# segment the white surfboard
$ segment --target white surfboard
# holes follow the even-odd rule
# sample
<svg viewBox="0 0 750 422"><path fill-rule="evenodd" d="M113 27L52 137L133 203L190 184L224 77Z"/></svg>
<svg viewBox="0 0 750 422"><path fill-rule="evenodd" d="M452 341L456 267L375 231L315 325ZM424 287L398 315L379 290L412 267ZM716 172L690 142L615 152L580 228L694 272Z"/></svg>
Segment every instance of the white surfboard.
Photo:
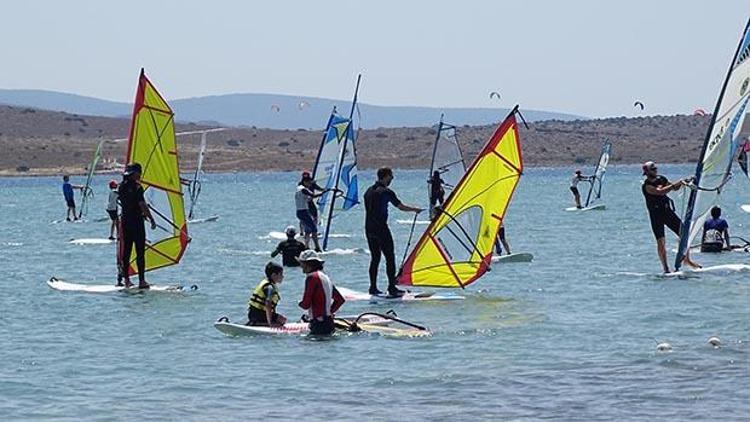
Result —
<svg viewBox="0 0 750 422"><path fill-rule="evenodd" d="M350 289L342 287L337 287L342 296L348 301L367 301L371 303L402 302L429 301L439 301L462 300L466 297L452 294L446 295L437 294L434 292L406 292L403 296L391 297L386 294L376 295L371 295L366 292L360 292Z"/></svg>
<svg viewBox="0 0 750 422"><path fill-rule="evenodd" d="M493 255L491 262L496 263L516 263L531 262L534 258L533 254L529 253L511 253L513 254L501 255Z"/></svg>
<svg viewBox="0 0 750 422"><path fill-rule="evenodd" d="M366 254L370 252L362 248L335 248L320 252L319 255L323 256L338 255Z"/></svg>
<svg viewBox="0 0 750 422"><path fill-rule="evenodd" d="M565 208L565 211L570 212L575 212L596 211L602 211L606 209L606 205L604 204L595 204L597 205L592 205L588 207L579 208L575 207L571 207Z"/></svg>
<svg viewBox="0 0 750 422"><path fill-rule="evenodd" d="M744 204L739 207L744 211L748 213L750 213L750 204Z"/></svg>
<svg viewBox="0 0 750 422"><path fill-rule="evenodd" d="M200 224L208 222L214 222L218 220L219 216L218 215L214 215L209 217L203 218L197 218L189 220L188 219L188 224Z"/></svg>
<svg viewBox="0 0 750 422"><path fill-rule="evenodd" d="M72 239L67 243L78 245L97 245L112 244L116 242L115 240L111 240L107 238L82 238L78 239Z"/></svg>
<svg viewBox="0 0 750 422"><path fill-rule="evenodd" d="M408 219L397 219L396 222L398 224L405 224L412 225L410 224L414 223L417 225L429 225L431 221L429 220L416 220L416 223L414 220Z"/></svg>
<svg viewBox="0 0 750 422"><path fill-rule="evenodd" d="M137 282L134 287L128 288L121 286L116 286L113 284L86 284L72 283L53 277L46 284L51 288L59 291L102 294L113 293L141 293L154 292L181 293L190 290L197 290L198 286L194 285L189 287L173 284L174 285L156 285L152 284L149 289L137 289Z"/></svg>
<svg viewBox="0 0 750 422"><path fill-rule="evenodd" d="M288 322L280 327L258 326L251 326L230 322L227 317L221 317L214 323L214 327L219 331L229 336L245 336L268 335L301 335L309 332L309 324L306 322ZM360 322L367 325L382 326L390 324L391 320L375 316L366 316L361 317ZM347 317L336 317L337 320L345 320L349 323L357 318L357 316L349 316Z"/></svg>

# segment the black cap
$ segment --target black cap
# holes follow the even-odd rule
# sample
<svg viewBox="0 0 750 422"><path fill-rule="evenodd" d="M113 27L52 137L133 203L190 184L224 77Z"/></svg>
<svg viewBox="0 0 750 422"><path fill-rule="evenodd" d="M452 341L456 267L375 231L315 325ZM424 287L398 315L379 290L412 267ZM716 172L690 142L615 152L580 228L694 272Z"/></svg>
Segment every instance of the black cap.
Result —
<svg viewBox="0 0 750 422"><path fill-rule="evenodd" d="M127 165L123 174L125 176L129 176L135 173L141 173L142 171L141 165L138 163L132 163Z"/></svg>

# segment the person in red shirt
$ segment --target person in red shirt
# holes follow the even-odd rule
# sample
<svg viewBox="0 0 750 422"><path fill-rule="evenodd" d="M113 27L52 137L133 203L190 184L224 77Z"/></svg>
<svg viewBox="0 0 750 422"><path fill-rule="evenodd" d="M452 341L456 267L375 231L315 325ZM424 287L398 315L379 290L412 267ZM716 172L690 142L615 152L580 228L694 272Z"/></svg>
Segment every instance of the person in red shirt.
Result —
<svg viewBox="0 0 750 422"><path fill-rule="evenodd" d="M299 303L300 307L308 312L310 335L330 335L335 331L334 314L346 301L323 271L323 261L315 251L305 249L297 259L300 263L303 272L306 276L303 297Z"/></svg>

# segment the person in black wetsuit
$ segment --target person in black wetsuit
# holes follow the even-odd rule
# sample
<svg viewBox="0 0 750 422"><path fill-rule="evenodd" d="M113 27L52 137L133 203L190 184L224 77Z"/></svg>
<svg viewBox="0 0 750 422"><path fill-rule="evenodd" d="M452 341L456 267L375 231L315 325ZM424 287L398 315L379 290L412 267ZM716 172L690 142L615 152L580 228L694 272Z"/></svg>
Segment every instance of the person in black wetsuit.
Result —
<svg viewBox="0 0 750 422"><path fill-rule="evenodd" d="M430 208L431 218L438 214L435 211L435 207L442 205L444 201L445 191L444 185L445 183L440 176L440 172L437 170L435 170L432 175L427 181L430 186Z"/></svg>
<svg viewBox="0 0 750 422"><path fill-rule="evenodd" d="M669 192L676 191L688 184L687 178L671 183L663 176L657 173L657 167L654 162L648 161L642 167L645 178L642 185L642 190L645 200L653 233L656 239L658 255L665 273L671 272L667 263L667 255L665 241L665 225L679 237L682 223L675 211L671 199L667 196ZM693 267L700 267L691 261L687 252L684 262Z"/></svg>
<svg viewBox="0 0 750 422"><path fill-rule="evenodd" d="M388 293L392 296L400 296L404 292L396 288L396 269L393 239L387 223L388 215L388 203L392 204L402 211L419 213L423 209L403 204L392 190L388 187L393 179L392 169L386 167L378 169L377 174L378 180L364 193L365 213L365 232L371 256L369 271L370 286L369 293L375 295L383 293L377 287L377 278L381 255L385 256L388 281Z"/></svg>
<svg viewBox="0 0 750 422"><path fill-rule="evenodd" d="M289 267L298 267L300 265L296 258L299 257L300 253L308 248L305 244L299 241L295 238L296 234L296 229L292 226L288 226L285 231L287 239L279 243L276 248L271 254L271 257L275 257L281 253L283 265Z"/></svg>
<svg viewBox="0 0 750 422"><path fill-rule="evenodd" d="M129 262L133 246L135 246L136 254L136 262L138 273L140 289L146 289L150 286L145 280L145 244L146 240L144 218L150 221L152 230L156 229L156 223L149 209L144 197L144 190L140 183L142 169L140 164L132 163L127 166L123 176L123 181L118 188L118 196L121 206L120 235L120 243L118 259L119 267L118 281L117 285L122 285L120 279L124 277L125 287L131 287L128 271Z"/></svg>

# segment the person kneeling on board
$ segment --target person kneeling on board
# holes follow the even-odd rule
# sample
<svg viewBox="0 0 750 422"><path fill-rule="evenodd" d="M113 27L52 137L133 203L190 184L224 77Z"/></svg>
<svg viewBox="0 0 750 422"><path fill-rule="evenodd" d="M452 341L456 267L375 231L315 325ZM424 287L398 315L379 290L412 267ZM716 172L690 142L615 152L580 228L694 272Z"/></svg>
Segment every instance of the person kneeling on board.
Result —
<svg viewBox="0 0 750 422"><path fill-rule="evenodd" d="M119 234L120 238L119 253L120 272L117 285L121 285L120 276L124 279L125 287L132 287L129 277L129 265L133 246L135 246L136 256L136 264L138 273L140 289L148 289L149 285L145 280L145 247L146 239L144 219L149 219L152 231L156 229L156 223L144 198L144 188L139 184L142 171L141 164L133 163L127 166L123 175L123 179L118 188L118 195L121 205L122 213Z"/></svg>
<svg viewBox="0 0 750 422"><path fill-rule="evenodd" d="M711 216L704 222L701 246L701 252L711 252L715 253L731 249L730 240L727 221L721 217L721 207L715 206L710 210Z"/></svg>
<svg viewBox="0 0 750 422"><path fill-rule="evenodd" d="M267 326L274 327L283 326L287 320L284 316L277 313L276 308L280 298L278 290L278 286L283 280L284 276L283 271L283 267L273 262L269 262L265 267L265 278L256 286L248 303L248 321L246 325L251 326Z"/></svg>
<svg viewBox="0 0 750 422"><path fill-rule="evenodd" d="M574 196L575 204L576 204L576 208L580 209L582 208L581 204L581 200L580 193L577 187L578 183L582 181L591 181L593 176L586 176L582 175L582 170L576 170L574 175L571 181L570 189Z"/></svg>
<svg viewBox="0 0 750 422"><path fill-rule="evenodd" d="M300 266L299 262L296 259L302 251L308 249L306 245L295 238L296 234L296 230L294 226L288 226L285 231L287 239L279 243L276 248L271 254L271 257L275 257L281 253L283 265L289 267L296 267Z"/></svg>
<svg viewBox="0 0 750 422"><path fill-rule="evenodd" d="M306 276L303 297L299 304L300 308L308 312L310 335L330 335L335 331L334 314L346 301L323 271L324 262L316 252L311 250L304 250L297 259L300 263L303 272Z"/></svg>
<svg viewBox="0 0 750 422"><path fill-rule="evenodd" d="M652 231L656 239L658 256L665 274L670 272L667 262L667 255L665 239L665 225L679 237L682 222L675 212L672 200L668 197L668 193L679 190L688 184L688 179L681 179L671 184L667 178L657 173L657 167L654 162L648 161L642 165L643 175L646 177L642 184L642 190L649 216ZM684 259L685 263L696 268L701 267L689 259L689 249Z"/></svg>

